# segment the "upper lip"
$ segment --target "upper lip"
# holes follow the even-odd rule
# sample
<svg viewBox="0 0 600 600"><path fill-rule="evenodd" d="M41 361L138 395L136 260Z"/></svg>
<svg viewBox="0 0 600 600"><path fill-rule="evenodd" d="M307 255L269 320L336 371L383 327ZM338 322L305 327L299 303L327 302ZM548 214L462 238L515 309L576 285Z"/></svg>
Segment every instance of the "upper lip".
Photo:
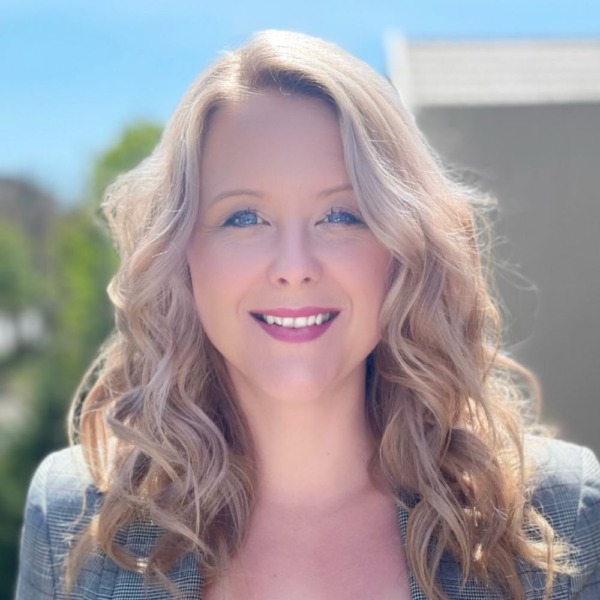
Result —
<svg viewBox="0 0 600 600"><path fill-rule="evenodd" d="M331 313L336 314L340 312L339 309L328 307L310 307L292 308L284 308L262 309L248 311L254 315L270 315L283 318L287 317L290 318L307 317L320 314Z"/></svg>

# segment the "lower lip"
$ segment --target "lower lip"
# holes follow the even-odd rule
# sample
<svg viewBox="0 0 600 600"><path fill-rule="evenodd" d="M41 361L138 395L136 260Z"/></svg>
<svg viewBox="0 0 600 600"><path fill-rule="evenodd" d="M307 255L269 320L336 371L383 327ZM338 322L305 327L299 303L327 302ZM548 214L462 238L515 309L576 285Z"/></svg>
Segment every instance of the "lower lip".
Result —
<svg viewBox="0 0 600 600"><path fill-rule="evenodd" d="M255 321L261 326L264 331L276 340L291 343L299 343L308 342L316 339L325 333L337 316L336 316L321 324L298 328L285 327L277 325L271 325L259 320Z"/></svg>

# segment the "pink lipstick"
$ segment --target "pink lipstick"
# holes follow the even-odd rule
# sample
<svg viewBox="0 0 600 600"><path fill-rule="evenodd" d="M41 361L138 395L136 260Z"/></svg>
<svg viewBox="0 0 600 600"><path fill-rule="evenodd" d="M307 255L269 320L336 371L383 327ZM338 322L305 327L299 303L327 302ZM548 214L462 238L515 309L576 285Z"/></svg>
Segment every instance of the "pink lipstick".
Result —
<svg viewBox="0 0 600 600"><path fill-rule="evenodd" d="M337 309L325 307L303 307L301 308L281 308L249 311L252 316L267 334L279 341L294 343L300 343L314 340L324 334L341 311Z"/></svg>

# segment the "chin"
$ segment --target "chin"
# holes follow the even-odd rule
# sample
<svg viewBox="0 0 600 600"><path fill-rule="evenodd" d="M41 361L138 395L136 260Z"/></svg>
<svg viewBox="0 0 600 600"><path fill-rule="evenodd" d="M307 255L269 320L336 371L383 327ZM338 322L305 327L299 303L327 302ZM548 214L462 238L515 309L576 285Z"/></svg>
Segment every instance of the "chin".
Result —
<svg viewBox="0 0 600 600"><path fill-rule="evenodd" d="M244 396L264 399L276 403L308 404L341 394L353 393L359 388L364 390L364 380L365 376L364 361L349 361L345 356L343 360L335 361L322 356L317 359L313 356L308 360L303 360L298 357L281 356L264 360L227 362L233 384L242 402Z"/></svg>
<svg viewBox="0 0 600 600"><path fill-rule="evenodd" d="M362 389L364 378L364 371L353 369L348 372L339 366L321 364L321 368L316 367L312 361L309 365L293 365L279 366L264 373L259 382L255 381L256 388L262 396L283 404L306 404L318 401L320 402L339 393L344 389L355 388L358 384Z"/></svg>

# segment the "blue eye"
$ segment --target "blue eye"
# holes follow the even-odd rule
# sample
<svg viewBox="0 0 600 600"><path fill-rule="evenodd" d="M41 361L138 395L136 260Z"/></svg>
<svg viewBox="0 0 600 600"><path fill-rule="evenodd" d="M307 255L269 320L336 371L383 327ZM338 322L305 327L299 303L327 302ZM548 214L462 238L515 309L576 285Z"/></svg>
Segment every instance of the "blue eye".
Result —
<svg viewBox="0 0 600 600"><path fill-rule="evenodd" d="M357 216L353 213L347 210L332 208L327 214L325 218L327 223L347 225L364 225L364 222Z"/></svg>
<svg viewBox="0 0 600 600"><path fill-rule="evenodd" d="M226 226L243 228L261 224L262 220L258 216L256 211L251 209L247 209L243 210L237 211L227 218L223 225Z"/></svg>

